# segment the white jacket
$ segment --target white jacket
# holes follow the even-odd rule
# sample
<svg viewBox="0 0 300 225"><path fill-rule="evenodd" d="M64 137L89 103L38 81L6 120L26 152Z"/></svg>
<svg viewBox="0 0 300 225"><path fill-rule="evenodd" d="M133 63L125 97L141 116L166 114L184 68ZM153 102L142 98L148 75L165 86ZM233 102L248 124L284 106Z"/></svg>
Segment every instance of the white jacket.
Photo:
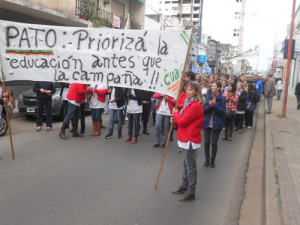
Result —
<svg viewBox="0 0 300 225"><path fill-rule="evenodd" d="M283 81L279 80L277 83L277 90L283 90Z"/></svg>

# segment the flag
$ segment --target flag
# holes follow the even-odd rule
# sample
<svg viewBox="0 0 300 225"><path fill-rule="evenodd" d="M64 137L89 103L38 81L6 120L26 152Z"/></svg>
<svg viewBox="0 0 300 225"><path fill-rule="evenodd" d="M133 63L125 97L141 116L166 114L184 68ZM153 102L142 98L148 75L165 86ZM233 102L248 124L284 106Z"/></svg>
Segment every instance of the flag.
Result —
<svg viewBox="0 0 300 225"><path fill-rule="evenodd" d="M126 23L125 29L130 29L130 16L128 12L128 15Z"/></svg>

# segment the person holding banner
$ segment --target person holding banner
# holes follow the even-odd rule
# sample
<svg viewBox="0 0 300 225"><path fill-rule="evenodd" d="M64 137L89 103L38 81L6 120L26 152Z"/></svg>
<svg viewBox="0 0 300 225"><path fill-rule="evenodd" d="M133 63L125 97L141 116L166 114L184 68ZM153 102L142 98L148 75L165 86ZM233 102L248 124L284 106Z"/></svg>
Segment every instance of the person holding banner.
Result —
<svg viewBox="0 0 300 225"><path fill-rule="evenodd" d="M109 114L110 118L109 125L109 131L107 135L106 134L105 139L109 139L113 137L114 126L115 116L116 114L118 125L118 138L121 138L122 136L123 113L123 107L125 102L124 99L125 95L124 94L124 88L120 87L113 87L109 89L110 96L109 103Z"/></svg>
<svg viewBox="0 0 300 225"><path fill-rule="evenodd" d="M141 92L143 91L136 89L126 89L126 91L128 99L127 106L128 126L128 136L125 140L125 142L131 142L131 144L133 144L137 143L137 139L139 135L141 118L142 110L142 103ZM133 132L133 124L134 126L134 135Z"/></svg>
<svg viewBox="0 0 300 225"><path fill-rule="evenodd" d="M158 99L159 101L157 108L156 115L156 123L155 128L156 126L156 132L155 143L153 147L156 148L160 146L160 138L161 134L160 130L163 125L163 132L162 136L161 147L164 148L167 140L168 134L170 127L170 119L172 116L172 112L174 107L176 103L176 101L173 97L158 93L153 94L153 99Z"/></svg>
<svg viewBox="0 0 300 225"><path fill-rule="evenodd" d="M39 82L35 82L35 84L33 88L33 90L36 94L37 100L37 112L36 131L38 132L42 129L43 113L44 108L45 108L46 114L46 124L47 128L46 131L50 131L52 128L52 96L56 91L56 90L53 83L52 82L38 81Z"/></svg>
<svg viewBox="0 0 300 225"><path fill-rule="evenodd" d="M66 140L68 139L66 136L65 131L67 126L70 122L73 117L73 137L83 137L83 135L78 133L78 123L80 116L80 104L84 101L87 91L87 84L73 83L67 95L68 103L68 112L64 119L59 136L62 139Z"/></svg>
<svg viewBox="0 0 300 225"><path fill-rule="evenodd" d="M102 84L94 85L93 83L88 89L89 95L90 93L89 102L89 108L91 109L93 128L94 126L94 132L90 135L93 136L97 136L101 135L102 119L102 115L106 106L105 98L108 93L109 93L107 87Z"/></svg>
<svg viewBox="0 0 300 225"><path fill-rule="evenodd" d="M183 175L181 184L178 189L171 192L174 194L182 194L186 193L183 197L179 198L179 201L186 202L195 200L195 192L197 181L197 168L196 163L197 149L201 147L201 131L203 127L204 112L202 104L205 103L199 83L196 81L192 81L187 84L186 93L186 100L184 105L180 112L176 109L173 110L173 118L170 120L173 120L177 126L177 132L178 146L182 149L183 163Z"/></svg>

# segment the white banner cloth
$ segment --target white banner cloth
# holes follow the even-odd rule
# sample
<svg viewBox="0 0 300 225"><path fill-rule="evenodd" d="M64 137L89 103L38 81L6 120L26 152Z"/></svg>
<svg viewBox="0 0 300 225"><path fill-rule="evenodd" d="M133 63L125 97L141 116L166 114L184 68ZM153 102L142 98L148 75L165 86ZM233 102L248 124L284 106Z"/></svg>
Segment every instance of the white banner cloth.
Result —
<svg viewBox="0 0 300 225"><path fill-rule="evenodd" d="M6 81L20 80L44 81L78 83L95 84L102 83L109 86L127 87L157 92L176 97L190 39L191 31L157 31L87 28L52 26L18 23L0 20L0 56L2 79Z"/></svg>

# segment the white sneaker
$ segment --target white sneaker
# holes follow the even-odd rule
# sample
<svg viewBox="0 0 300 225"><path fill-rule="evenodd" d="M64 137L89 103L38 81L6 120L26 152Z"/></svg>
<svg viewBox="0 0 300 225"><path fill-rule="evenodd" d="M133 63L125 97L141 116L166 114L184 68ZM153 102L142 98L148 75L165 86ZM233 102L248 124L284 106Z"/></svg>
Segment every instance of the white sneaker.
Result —
<svg viewBox="0 0 300 225"><path fill-rule="evenodd" d="M253 127L249 126L247 127L250 129Z"/></svg>

